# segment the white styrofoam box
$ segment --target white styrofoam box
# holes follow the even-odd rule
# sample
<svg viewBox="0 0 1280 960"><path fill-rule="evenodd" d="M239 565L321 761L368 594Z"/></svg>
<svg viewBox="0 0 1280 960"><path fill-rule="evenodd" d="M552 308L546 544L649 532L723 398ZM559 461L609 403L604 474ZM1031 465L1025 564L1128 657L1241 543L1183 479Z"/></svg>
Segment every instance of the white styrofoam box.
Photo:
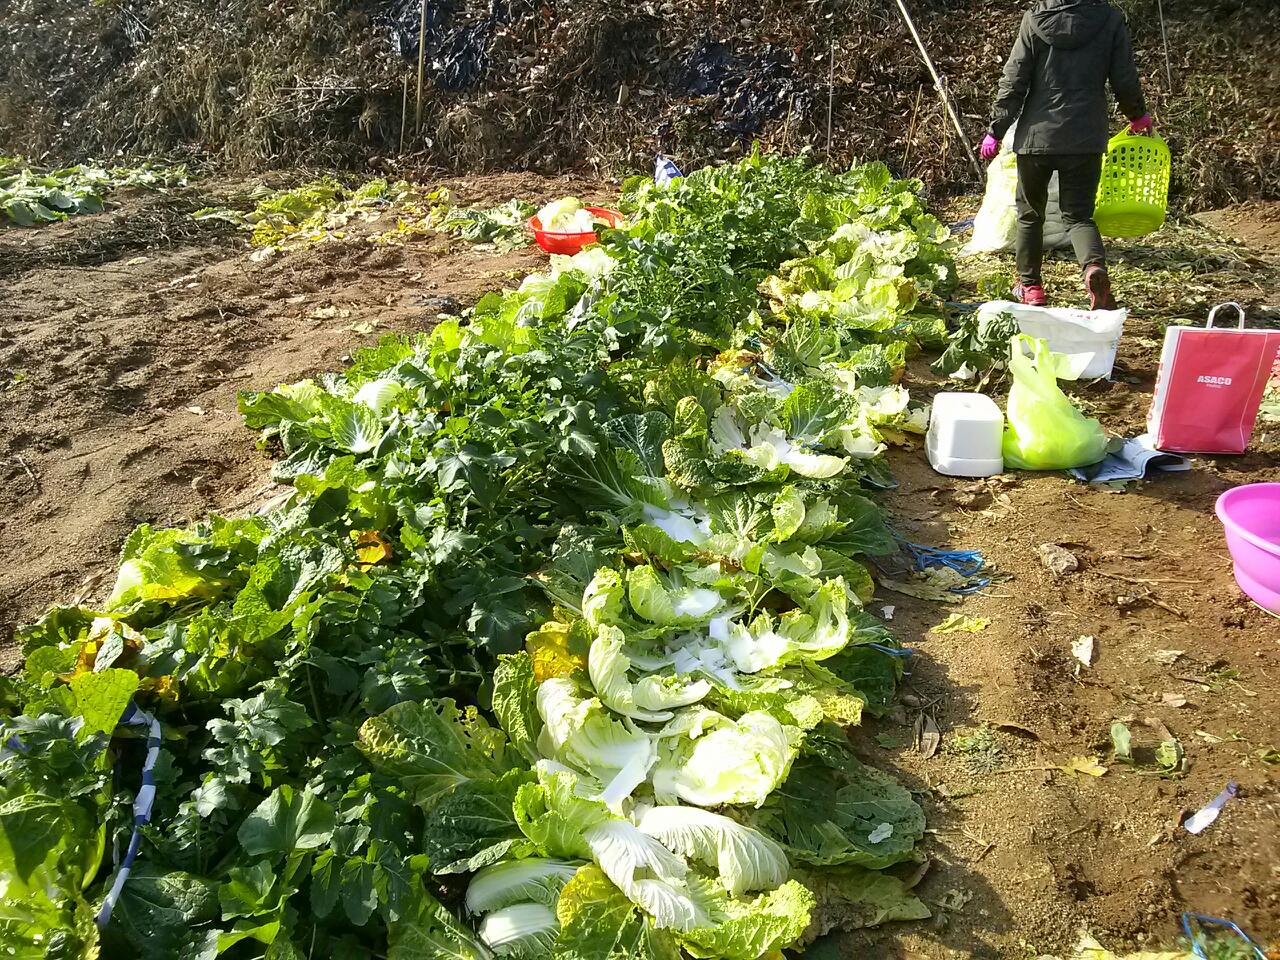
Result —
<svg viewBox="0 0 1280 960"><path fill-rule="evenodd" d="M950 476L967 477L980 477L997 475L1003 472L1002 441L1005 417L993 400L983 394L954 392L937 394L934 399L926 443L927 454L931 465L937 472Z"/></svg>
<svg viewBox="0 0 1280 960"><path fill-rule="evenodd" d="M1022 333L1047 340L1051 350L1065 358L1058 372L1059 378L1068 380L1110 378L1123 329L1128 313L1127 309L1108 311L1086 311L1063 308L1035 307L1008 301L993 301L979 306L979 320L1007 312L1015 318Z"/></svg>

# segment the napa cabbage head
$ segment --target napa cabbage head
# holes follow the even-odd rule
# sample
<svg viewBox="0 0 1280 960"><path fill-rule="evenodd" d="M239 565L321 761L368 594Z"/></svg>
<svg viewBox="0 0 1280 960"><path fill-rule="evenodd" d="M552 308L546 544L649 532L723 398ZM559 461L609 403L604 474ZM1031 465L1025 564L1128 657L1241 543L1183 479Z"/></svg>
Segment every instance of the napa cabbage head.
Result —
<svg viewBox="0 0 1280 960"><path fill-rule="evenodd" d="M556 232L591 232L594 228L594 221L590 212L585 210L580 200L575 197L564 197L547 203L539 211L536 217L544 230Z"/></svg>
<svg viewBox="0 0 1280 960"><path fill-rule="evenodd" d="M559 925L552 907L538 903L517 903L487 914L480 922L478 932L481 941L492 950L495 956L517 960L534 960L551 957L553 945L559 932Z"/></svg>
<svg viewBox="0 0 1280 960"><path fill-rule="evenodd" d="M604 786L600 798L611 807L617 807L645 780L656 758L656 749L652 738L628 719L620 719L612 714L597 697L583 697L575 681L565 678L551 678L540 684L537 693L537 707L544 724L537 743L540 753L599 781Z"/></svg>
<svg viewBox="0 0 1280 960"><path fill-rule="evenodd" d="M590 650L588 660L589 677L600 700L613 711L636 720L654 722L672 719L671 709L686 706L703 699L712 687L706 680L692 682L676 677L644 676L638 683L632 683L629 676L633 661L626 655L623 631L615 627L601 626Z"/></svg>
<svg viewBox="0 0 1280 960"><path fill-rule="evenodd" d="M689 707L659 734L660 755L652 776L654 794L664 805L680 801L698 806L713 807L727 804L762 805L769 794L786 779L802 738L800 728L783 724L770 714L760 711L748 712L735 721L713 711Z"/></svg>
<svg viewBox="0 0 1280 960"><path fill-rule="evenodd" d="M582 835L589 827L616 817L600 798L603 787L599 782L556 761L543 759L535 763L536 782L521 784L511 808L518 828L542 856L561 861L591 859L591 851Z"/></svg>
<svg viewBox="0 0 1280 960"><path fill-rule="evenodd" d="M710 536L710 518L703 512L690 507L679 510L674 502L671 509L648 504L644 505L643 511L646 522L656 527L676 542L700 546L706 542Z"/></svg>
<svg viewBox="0 0 1280 960"><path fill-rule="evenodd" d="M598 279L609 274L617 263L603 246L592 245L571 256L552 255L551 260L552 268L551 272L554 277L568 270L576 271L591 279Z"/></svg>
<svg viewBox="0 0 1280 960"><path fill-rule="evenodd" d="M624 613L626 593L622 574L611 568L600 568L596 572L584 591L581 611L585 619L593 626L618 623Z"/></svg>
<svg viewBox="0 0 1280 960"><path fill-rule="evenodd" d="M804 445L789 438L785 430L767 422L760 422L747 426L730 406L724 404L717 411L711 427L711 449L716 454L738 456L765 471L772 471L784 466L799 476L814 479L824 479L837 475L845 469L848 463L845 458L813 452Z"/></svg>
<svg viewBox="0 0 1280 960"><path fill-rule="evenodd" d="M573 877L578 865L558 859L534 857L501 862L481 869L471 879L466 890L465 903L468 911L473 914L486 914L518 903L533 902L553 907L562 887Z"/></svg>
<svg viewBox="0 0 1280 960"><path fill-rule="evenodd" d="M841 577L823 583L802 609L785 612L777 622L767 612L759 614L750 624L732 623L721 645L738 670L744 673L753 673L798 661L817 661L831 657L843 650L850 640L850 628L847 609L849 593Z"/></svg>
<svg viewBox="0 0 1280 960"><path fill-rule="evenodd" d="M627 596L633 610L643 619L655 624L674 627L689 626L705 621L725 607L725 600L718 591L707 587L669 584L651 564L630 569L627 578Z"/></svg>
<svg viewBox="0 0 1280 960"><path fill-rule="evenodd" d="M781 845L757 830L724 816L697 807L681 805L664 805L643 808L637 812L635 822L640 831L660 841L669 849L692 861L698 861L715 870L724 889L730 894L739 895L749 891L773 889L787 880L789 867L786 854Z"/></svg>
<svg viewBox="0 0 1280 960"><path fill-rule="evenodd" d="M403 386L395 380L387 378L368 380L358 389L353 398L354 402L365 405L381 416L396 405L404 390Z"/></svg>

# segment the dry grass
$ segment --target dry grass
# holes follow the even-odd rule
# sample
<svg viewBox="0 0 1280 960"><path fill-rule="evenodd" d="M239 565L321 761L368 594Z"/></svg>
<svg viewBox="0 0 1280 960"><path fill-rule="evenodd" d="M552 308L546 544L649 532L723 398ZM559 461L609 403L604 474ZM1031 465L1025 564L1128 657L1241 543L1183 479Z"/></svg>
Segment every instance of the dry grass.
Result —
<svg viewBox="0 0 1280 960"><path fill-rule="evenodd" d="M706 39L724 40L735 54L779 59L795 85L787 109L756 132L769 148L827 152L828 97L832 106L830 153L834 162L877 157L941 194L973 186L975 178L891 0L657 0L643 5L619 0L502 1L486 47L488 70L478 87L450 92L429 79L420 134L410 129L404 157L398 157L405 80L412 92L414 67L393 52L384 18L406 5L385 0L309 0L303 2L140 0L0 0L0 149L75 158L116 154L199 154L242 168L379 166L399 174L431 167L462 171L510 167L549 171L570 168L610 174L648 167L659 148L690 164L740 154L744 139L721 124L723 103L681 95L680 76L693 50ZM1119 0L1128 12L1153 108L1177 155L1174 194L1196 210L1249 197L1280 197L1280 107L1275 97L1280 8L1269 0L1166 0L1173 84L1167 79L1155 0ZM1023 4L1020 0L916 0L911 4L926 43L950 84L972 138L978 137ZM490 15L489 0L457 0L452 24L472 27Z"/></svg>

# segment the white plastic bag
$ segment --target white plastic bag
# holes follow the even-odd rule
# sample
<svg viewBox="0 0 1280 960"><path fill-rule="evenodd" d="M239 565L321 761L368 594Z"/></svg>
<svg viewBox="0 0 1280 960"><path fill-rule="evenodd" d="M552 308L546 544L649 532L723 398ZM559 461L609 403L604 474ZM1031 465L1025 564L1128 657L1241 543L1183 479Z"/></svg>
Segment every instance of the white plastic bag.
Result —
<svg viewBox="0 0 1280 960"><path fill-rule="evenodd" d="M1053 354L1059 355L1057 375L1066 380L1110 378L1128 312L1126 308L1110 311L1086 311L1063 308L1035 307L1008 301L992 301L980 306L978 312L980 326L1001 314L1010 314L1015 318L1021 332L1035 338L1046 339Z"/></svg>
<svg viewBox="0 0 1280 960"><path fill-rule="evenodd" d="M975 220L972 236L962 251L962 255L1008 251L1013 249L1016 237L1017 221L1016 203L1017 175L1016 155L1011 151L1016 125L1005 136L1001 152L989 165L983 202ZM1070 244L1062 217L1059 200L1058 178L1055 172L1050 181L1044 228L1044 249L1056 249Z"/></svg>

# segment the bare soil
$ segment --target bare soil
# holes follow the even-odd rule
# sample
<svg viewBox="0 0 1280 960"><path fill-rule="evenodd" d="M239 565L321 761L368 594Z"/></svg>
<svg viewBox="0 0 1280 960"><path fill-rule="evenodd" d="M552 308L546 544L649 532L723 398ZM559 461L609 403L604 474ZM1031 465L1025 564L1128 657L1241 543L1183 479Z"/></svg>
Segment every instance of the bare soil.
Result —
<svg viewBox="0 0 1280 960"><path fill-rule="evenodd" d="M1204 212L1195 216L1195 220L1243 244L1271 253L1280 252L1280 201L1252 201L1217 210Z"/></svg>
<svg viewBox="0 0 1280 960"><path fill-rule="evenodd" d="M914 542L981 550L999 578L957 609L991 622L979 633L931 634L952 610L882 590L875 607L894 606L892 627L916 651L899 708L853 733L858 752L917 790L933 831L922 848L928 866L917 890L935 912L935 920L870 931L844 940L841 956L1020 958L1065 952L1084 928L1117 947L1173 942L1182 909L1234 918L1262 942L1280 942L1280 789L1265 753L1280 746L1280 623L1241 598L1211 505L1231 484L1280 479L1280 423L1261 426L1252 451L1241 458L1196 458L1193 470L1115 489L1077 484L1057 474L1021 474L977 482L946 479L930 471L919 448L894 452L899 488L886 498L900 531ZM130 218L165 218L139 195L100 215L36 231L0 230L0 639L51 602L99 598L108 590L119 545L136 522L179 524L213 511L238 512L270 498L269 461L235 414L235 393L338 368L353 349L391 330L414 330L541 264L534 249L496 255L441 236L388 247L352 237L254 262L240 238L172 227L169 244L139 244ZM1117 435L1142 433L1163 329L1133 288L1134 312L1113 381L1074 386L1078 401ZM607 184L506 175L449 182L464 202L609 193ZM1119 718L1143 749L1174 735L1187 752L1186 775L1171 780L1112 761L1108 730ZM1168 291L1157 312L1166 317L1184 296L1190 317L1204 300L1247 295L1252 304L1280 301L1280 289L1210 277L1188 291ZM1182 817L1211 800L1230 780L1240 792L1206 833L1194 838L1179 826ZM1035 552L1042 543L1059 543L1079 559L1079 569L1057 579ZM922 714L937 722L942 748L927 759L914 746L912 732ZM1238 210L1214 229L1260 239L1267 231ZM1098 778L1058 770L1077 756L1101 761L1109 770ZM922 364L912 368L911 389L925 396L940 387ZM1072 658L1071 643L1088 634L1097 651L1089 668ZM1240 249L1241 262L1264 262L1268 251ZM963 738L986 726L982 750Z"/></svg>

